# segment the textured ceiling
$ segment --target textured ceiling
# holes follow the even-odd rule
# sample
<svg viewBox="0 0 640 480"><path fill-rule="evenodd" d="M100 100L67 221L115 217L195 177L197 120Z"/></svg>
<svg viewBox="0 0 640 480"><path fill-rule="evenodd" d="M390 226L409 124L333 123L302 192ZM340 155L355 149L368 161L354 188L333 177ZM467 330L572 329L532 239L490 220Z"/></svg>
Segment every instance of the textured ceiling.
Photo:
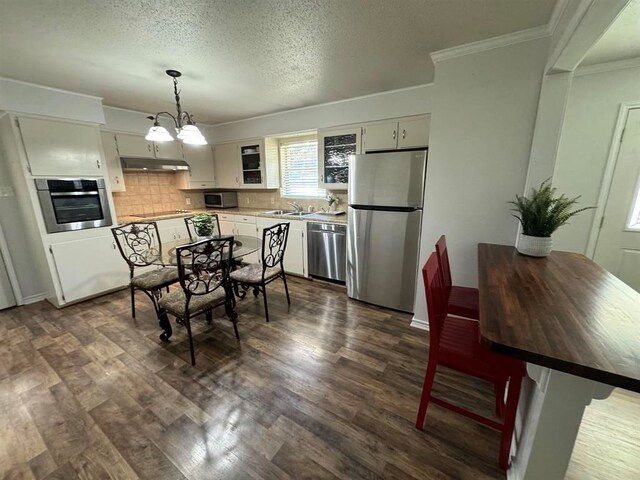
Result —
<svg viewBox="0 0 640 480"><path fill-rule="evenodd" d="M618 17L612 25L596 44L591 49L581 63L583 66L628 59L640 57L640 0L632 0Z"/></svg>
<svg viewBox="0 0 640 480"><path fill-rule="evenodd" d="M434 72L428 53L548 23L556 0L235 0L231 1L161 0L0 0L0 76L104 97L104 104L148 112L172 108L171 79L164 74L165 68L181 69L182 104L202 123L216 123L431 82Z"/></svg>

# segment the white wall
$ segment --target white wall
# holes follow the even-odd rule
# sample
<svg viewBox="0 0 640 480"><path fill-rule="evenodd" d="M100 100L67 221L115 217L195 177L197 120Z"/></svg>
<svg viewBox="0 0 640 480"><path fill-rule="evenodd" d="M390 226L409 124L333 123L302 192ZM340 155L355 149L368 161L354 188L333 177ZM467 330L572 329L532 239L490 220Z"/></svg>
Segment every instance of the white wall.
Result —
<svg viewBox="0 0 640 480"><path fill-rule="evenodd" d="M22 82L0 77L0 110L16 113L38 115L98 124L105 123L101 98L74 93L48 87Z"/></svg>
<svg viewBox="0 0 640 480"><path fill-rule="evenodd" d="M421 266L433 250L435 242L442 233L447 236L454 284L477 286L477 243L484 242L514 245L518 224L512 216L507 203L517 193L522 193L524 188L543 72L547 57L548 37L438 62L436 66L429 154L420 258ZM422 282L418 282L416 298L415 318L420 321L426 320L426 307Z"/></svg>
<svg viewBox="0 0 640 480"><path fill-rule="evenodd" d="M569 196L581 196L580 206L596 206L621 102L640 102L640 67L592 74L575 76L570 94L553 178L553 182L559 191ZM563 250L585 253L594 217L595 211L589 210L573 218L570 224L562 227L554 234L554 249Z"/></svg>
<svg viewBox="0 0 640 480"><path fill-rule="evenodd" d="M367 122L377 120L422 114L431 112L433 84L429 84L360 97L278 113L230 123L222 124L211 127L210 134L214 143L219 143L236 140L263 136L297 132L336 126Z"/></svg>

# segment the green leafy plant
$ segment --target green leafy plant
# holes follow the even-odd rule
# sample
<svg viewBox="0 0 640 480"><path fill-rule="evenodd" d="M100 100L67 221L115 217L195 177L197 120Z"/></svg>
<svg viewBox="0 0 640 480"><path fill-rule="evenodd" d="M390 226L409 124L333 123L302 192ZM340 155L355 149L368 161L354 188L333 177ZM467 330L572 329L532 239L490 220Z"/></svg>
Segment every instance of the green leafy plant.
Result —
<svg viewBox="0 0 640 480"><path fill-rule="evenodd" d="M195 231L198 236L212 236L214 231L214 226L213 217L209 214L204 213L195 215L192 219Z"/></svg>
<svg viewBox="0 0 640 480"><path fill-rule="evenodd" d="M512 215L519 220L522 226L522 234L537 237L548 237L561 226L567 223L569 219L581 212L595 207L586 207L574 210L571 209L577 204L580 197L570 199L564 195L556 196L556 189L552 186L549 178L542 183L538 189L532 189L532 195L528 197L516 195L516 200L508 202L514 206L513 211L518 213Z"/></svg>
<svg viewBox="0 0 640 480"><path fill-rule="evenodd" d="M332 193L329 193L326 198L327 201L329 206L335 205L335 206L339 205L340 201L339 197Z"/></svg>

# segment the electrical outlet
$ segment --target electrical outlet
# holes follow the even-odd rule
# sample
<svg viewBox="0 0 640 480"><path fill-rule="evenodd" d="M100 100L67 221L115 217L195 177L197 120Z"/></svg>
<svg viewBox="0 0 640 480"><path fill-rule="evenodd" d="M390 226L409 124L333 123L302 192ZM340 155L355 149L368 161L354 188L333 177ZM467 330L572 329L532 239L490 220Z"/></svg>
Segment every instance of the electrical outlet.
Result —
<svg viewBox="0 0 640 480"><path fill-rule="evenodd" d="M245 204L246 203L248 206L250 204L250 200L247 196Z"/></svg>
<svg viewBox="0 0 640 480"><path fill-rule="evenodd" d="M272 197L270 200L271 205L275 205L275 198Z"/></svg>
<svg viewBox="0 0 640 480"><path fill-rule="evenodd" d="M0 197L14 197L14 192L12 187L10 186L3 186L1 187L0 188Z"/></svg>
<svg viewBox="0 0 640 480"><path fill-rule="evenodd" d="M187 205L191 205L191 201L190 197L185 197L186 206Z"/></svg>

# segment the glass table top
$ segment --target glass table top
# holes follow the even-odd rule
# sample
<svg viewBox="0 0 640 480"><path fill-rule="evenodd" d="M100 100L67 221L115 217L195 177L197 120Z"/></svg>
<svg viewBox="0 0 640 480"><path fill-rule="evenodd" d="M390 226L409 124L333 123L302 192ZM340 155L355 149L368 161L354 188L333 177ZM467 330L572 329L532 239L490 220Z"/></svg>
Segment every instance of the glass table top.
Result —
<svg viewBox="0 0 640 480"><path fill-rule="evenodd" d="M250 254L260 249L262 244L261 240L255 237L242 235L233 235L234 241L232 256L234 259L240 257ZM162 263L165 265L177 265L176 249L181 246L187 245L194 242L189 239L179 239L162 243ZM161 263L159 259L157 263ZM218 238L214 236L213 239Z"/></svg>

